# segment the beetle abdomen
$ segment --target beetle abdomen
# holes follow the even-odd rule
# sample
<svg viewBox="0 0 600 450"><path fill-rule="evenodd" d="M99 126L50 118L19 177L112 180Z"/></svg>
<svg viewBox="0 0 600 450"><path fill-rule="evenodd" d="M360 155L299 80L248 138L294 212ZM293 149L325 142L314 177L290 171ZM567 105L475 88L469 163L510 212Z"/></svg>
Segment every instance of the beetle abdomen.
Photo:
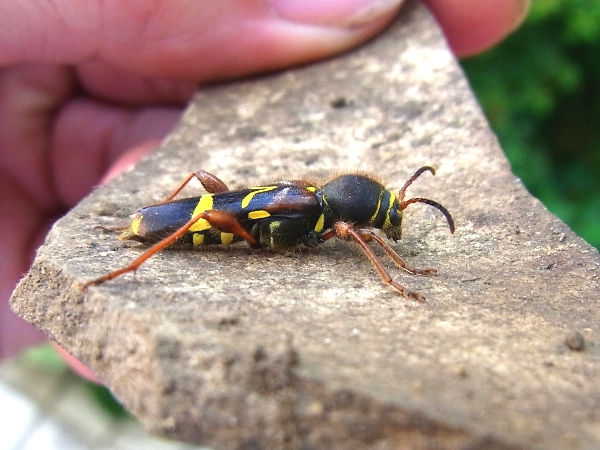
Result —
<svg viewBox="0 0 600 450"><path fill-rule="evenodd" d="M181 227L190 220L192 211L198 202L199 197L193 197L150 206L143 208L136 213L133 218L130 227L118 237L122 240L136 240L142 242L156 242L171 234Z"/></svg>

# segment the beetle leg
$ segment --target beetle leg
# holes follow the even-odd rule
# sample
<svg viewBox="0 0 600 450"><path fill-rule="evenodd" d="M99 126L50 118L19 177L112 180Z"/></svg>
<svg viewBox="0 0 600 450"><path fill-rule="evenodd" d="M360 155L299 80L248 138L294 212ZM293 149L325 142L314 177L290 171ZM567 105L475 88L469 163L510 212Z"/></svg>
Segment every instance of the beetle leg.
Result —
<svg viewBox="0 0 600 450"><path fill-rule="evenodd" d="M253 246L258 246L256 241L239 223L234 216L224 212L215 210L207 210L199 213L194 216L183 226L173 233L152 246L127 266L85 283L81 288L84 290L93 285L98 285L129 272L134 272L149 258L172 244L180 238L195 224L200 220L204 219L214 228L220 231L235 234L240 236L246 240Z"/></svg>
<svg viewBox="0 0 600 450"><path fill-rule="evenodd" d="M398 268L402 269L411 274L418 275L434 275L438 271L433 268L428 268L420 269L407 265L405 261L384 241L371 230L367 229L357 230L361 237L366 242L373 240L377 242L394 262Z"/></svg>
<svg viewBox="0 0 600 450"><path fill-rule="evenodd" d="M217 193L228 192L229 189L225 183L216 176L204 170L200 170L200 171L189 174L186 178L175 191L159 203L165 203L170 201L177 196L190 181L195 178L200 182L207 192L212 194Z"/></svg>
<svg viewBox="0 0 600 450"><path fill-rule="evenodd" d="M424 302L425 298L420 294L416 292L410 291L395 281L381 263L363 238L364 235L370 240L368 234L362 233L363 230L356 230L349 224L341 221L334 224L333 230L338 238L346 240L353 239L358 243L362 251L368 258L377 271L384 283L388 284L405 297L420 302Z"/></svg>
<svg viewBox="0 0 600 450"><path fill-rule="evenodd" d="M121 232L126 230L130 228L130 225L127 225L115 227L108 227L100 225L97 225L92 228L96 231L99 230L111 232Z"/></svg>
<svg viewBox="0 0 600 450"><path fill-rule="evenodd" d="M333 229L325 233L320 236L320 241L321 243L326 241L333 237L337 236L335 229Z"/></svg>
<svg viewBox="0 0 600 450"><path fill-rule="evenodd" d="M421 269L410 266L384 241L371 230L367 229L361 229L359 230L355 230L365 242L376 241L394 262L398 268L402 269L411 274L416 275L433 275L437 273L437 270L433 268L429 268ZM333 229L320 236L321 242L323 242L339 234Z"/></svg>

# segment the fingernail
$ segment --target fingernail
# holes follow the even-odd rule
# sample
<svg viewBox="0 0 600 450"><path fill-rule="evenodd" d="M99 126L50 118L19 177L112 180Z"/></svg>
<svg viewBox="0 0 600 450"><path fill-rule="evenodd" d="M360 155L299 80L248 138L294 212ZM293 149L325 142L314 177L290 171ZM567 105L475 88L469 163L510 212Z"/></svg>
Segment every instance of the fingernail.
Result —
<svg viewBox="0 0 600 450"><path fill-rule="evenodd" d="M275 14L286 20L310 24L340 27L354 27L368 24L381 17L388 15L399 7L405 0L271 0L270 4Z"/></svg>
<svg viewBox="0 0 600 450"><path fill-rule="evenodd" d="M529 0L522 0L520 13L515 16L515 20L513 24L512 30L514 30L518 28L523 22L526 18L528 14L530 7L531 1Z"/></svg>

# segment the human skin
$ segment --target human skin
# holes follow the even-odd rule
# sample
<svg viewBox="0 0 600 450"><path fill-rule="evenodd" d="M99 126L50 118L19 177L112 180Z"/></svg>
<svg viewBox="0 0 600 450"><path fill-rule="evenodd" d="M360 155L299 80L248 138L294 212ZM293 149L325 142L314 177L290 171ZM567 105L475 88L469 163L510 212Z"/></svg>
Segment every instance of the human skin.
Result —
<svg viewBox="0 0 600 450"><path fill-rule="evenodd" d="M53 221L74 205L95 186L109 180L158 145L176 123L185 104L203 83L271 71L330 56L362 43L383 29L396 14L399 0L234 0L207 1L172 0L168 2L124 0L114 1L80 0L0 0L0 231L0 358L8 357L46 338L11 312L7 301L18 279L25 273ZM528 0L425 0L441 25L454 52L460 57L475 54L498 42L520 24L527 12ZM65 358L83 375L94 379L93 374L66 353Z"/></svg>

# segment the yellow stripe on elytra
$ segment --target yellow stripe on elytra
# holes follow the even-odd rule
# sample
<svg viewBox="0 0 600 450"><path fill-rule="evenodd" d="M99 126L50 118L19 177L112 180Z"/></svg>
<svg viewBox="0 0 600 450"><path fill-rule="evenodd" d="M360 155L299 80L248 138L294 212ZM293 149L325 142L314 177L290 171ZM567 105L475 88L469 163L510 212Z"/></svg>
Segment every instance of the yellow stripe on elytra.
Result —
<svg viewBox="0 0 600 450"><path fill-rule="evenodd" d="M193 245L195 246L199 246L204 244L204 238L205 238L204 234L198 233L194 233L193 236Z"/></svg>
<svg viewBox="0 0 600 450"><path fill-rule="evenodd" d="M260 193L267 192L269 191L277 188L277 186L259 186L257 187L253 187L251 192L246 195L242 200L241 204L242 208L246 208L247 207L254 196Z"/></svg>
<svg viewBox="0 0 600 450"><path fill-rule="evenodd" d="M248 219L254 220L257 219L265 218L270 216L270 213L264 210L258 210L254 211L250 211L248 214Z"/></svg>
<svg viewBox="0 0 600 450"><path fill-rule="evenodd" d="M385 221L384 224L384 228L390 227L392 226L389 218L390 216L390 212L393 206L396 197L394 193L390 191L390 195L388 207L386 211Z"/></svg>
<svg viewBox="0 0 600 450"><path fill-rule="evenodd" d="M193 217L205 211L212 209L213 205L213 194L206 194L201 197L199 202L192 214L191 217ZM189 232L201 231L212 228L211 227L210 223L204 219L199 219L195 224L190 227Z"/></svg>
<svg viewBox="0 0 600 450"><path fill-rule="evenodd" d="M133 235L139 235L139 230L140 224L143 218L143 216L141 215L138 217L131 223L130 230Z"/></svg>

